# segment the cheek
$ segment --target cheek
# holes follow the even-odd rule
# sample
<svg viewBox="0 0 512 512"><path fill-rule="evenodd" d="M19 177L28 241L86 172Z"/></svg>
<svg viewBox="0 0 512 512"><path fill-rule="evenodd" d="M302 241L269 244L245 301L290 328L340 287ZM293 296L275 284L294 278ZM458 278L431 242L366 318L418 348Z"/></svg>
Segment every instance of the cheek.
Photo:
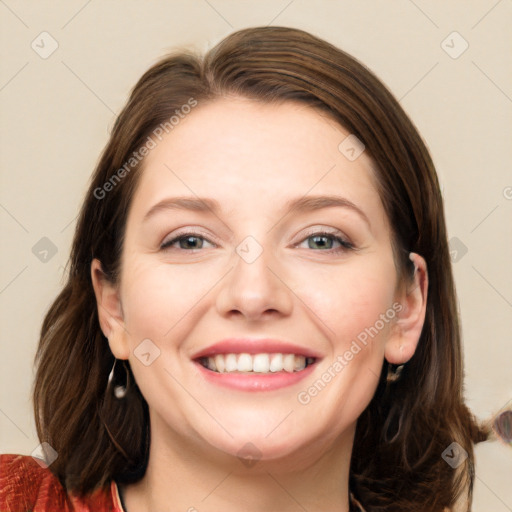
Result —
<svg viewBox="0 0 512 512"><path fill-rule="evenodd" d="M333 429L338 425L341 415L348 421L356 419L370 401L375 391L382 366L385 342L392 327L396 314L393 308L394 290L394 273L380 265L358 267L354 265L346 266L314 280L314 286L302 284L299 295L307 305L306 311L312 311L311 320L321 316L322 322L316 324L322 326L323 333L329 341L330 354L322 361L318 374L306 383L298 398L298 402L309 407L312 414L326 415L327 410L332 412L330 419Z"/></svg>
<svg viewBox="0 0 512 512"><path fill-rule="evenodd" d="M180 324L185 325L201 310L202 305L201 301L215 282L212 275L205 272L198 266L170 266L157 261L134 260L128 265L125 280L126 285L123 289L123 311L126 322L126 327L132 338L132 343L142 336L154 339L157 344L170 337L176 337L176 332Z"/></svg>
<svg viewBox="0 0 512 512"><path fill-rule="evenodd" d="M332 343L333 352L346 351L346 346L359 335L366 332L376 325L380 338L384 337L391 325L390 318L385 323L379 319L389 311L394 312L392 308L394 293L394 274L381 265L374 265L372 269L365 265L353 264L330 269L321 273L316 273L314 278L310 278L312 272L295 276L295 292L307 307L305 309L309 315L322 329L325 335ZM378 337L373 335L370 339Z"/></svg>
<svg viewBox="0 0 512 512"><path fill-rule="evenodd" d="M182 425L186 425L184 413L190 405L190 396L182 392L181 387L171 376L176 375L177 381L184 382L181 348L184 341L193 329L204 310L206 303L205 296L215 281L212 275L201 272L192 266L171 266L160 262L153 258L133 258L127 261L122 290L124 319L131 351L130 362L137 384L151 408L166 417L168 422L180 429ZM149 352L148 361L142 356ZM172 410L169 409L169 403L173 404ZM153 343L148 345L148 339Z"/></svg>

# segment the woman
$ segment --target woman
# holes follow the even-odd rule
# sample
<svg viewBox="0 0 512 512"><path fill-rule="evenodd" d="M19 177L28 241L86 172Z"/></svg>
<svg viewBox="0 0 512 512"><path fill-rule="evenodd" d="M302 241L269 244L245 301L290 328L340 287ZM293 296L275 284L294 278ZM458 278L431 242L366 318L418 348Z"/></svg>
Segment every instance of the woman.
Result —
<svg viewBox="0 0 512 512"><path fill-rule="evenodd" d="M67 284L48 312L42 327L34 392L35 418L48 469L41 468L30 457L3 455L1 510L183 510L451 511L460 502L469 511L474 475L473 444L488 438L488 429L478 426L463 401L461 342L442 200L435 170L424 143L398 103L373 74L346 53L299 29L264 27L234 32L203 57L182 53L170 55L145 72L120 115L92 179L76 229Z"/></svg>

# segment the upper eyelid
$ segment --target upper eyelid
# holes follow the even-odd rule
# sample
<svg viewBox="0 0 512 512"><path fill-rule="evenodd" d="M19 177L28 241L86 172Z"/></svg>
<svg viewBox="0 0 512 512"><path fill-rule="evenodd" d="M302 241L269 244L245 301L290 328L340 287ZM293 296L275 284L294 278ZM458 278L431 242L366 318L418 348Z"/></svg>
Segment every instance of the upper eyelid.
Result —
<svg viewBox="0 0 512 512"><path fill-rule="evenodd" d="M340 229L331 227L313 226L314 227L305 228L307 232L301 236L310 236L313 234L322 233L336 235L340 235L344 237L348 238ZM171 240L182 236L189 235L199 235L205 238L211 238L216 239L216 237L209 234L199 229L193 228L186 228L179 228L177 233L174 233L171 238Z"/></svg>
<svg viewBox="0 0 512 512"><path fill-rule="evenodd" d="M208 242L214 245L218 244L213 240L211 238L208 234L202 232L190 230L191 231L184 231L180 233L173 234L170 238L164 238L160 245L163 246L172 242L173 244L179 240L188 236L205 239Z"/></svg>

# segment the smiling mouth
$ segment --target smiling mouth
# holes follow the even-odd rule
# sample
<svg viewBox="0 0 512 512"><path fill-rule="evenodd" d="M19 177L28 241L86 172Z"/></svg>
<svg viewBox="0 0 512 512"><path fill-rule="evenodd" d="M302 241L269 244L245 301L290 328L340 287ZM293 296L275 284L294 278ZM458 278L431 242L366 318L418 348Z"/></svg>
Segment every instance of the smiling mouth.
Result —
<svg viewBox="0 0 512 512"><path fill-rule="evenodd" d="M217 373L260 374L266 374L282 372L294 373L302 371L307 367L315 363L316 359L312 357L306 357L302 355L279 353L262 353L258 354L238 353L230 353L226 354L219 354L209 357L201 357L196 361L207 369Z"/></svg>

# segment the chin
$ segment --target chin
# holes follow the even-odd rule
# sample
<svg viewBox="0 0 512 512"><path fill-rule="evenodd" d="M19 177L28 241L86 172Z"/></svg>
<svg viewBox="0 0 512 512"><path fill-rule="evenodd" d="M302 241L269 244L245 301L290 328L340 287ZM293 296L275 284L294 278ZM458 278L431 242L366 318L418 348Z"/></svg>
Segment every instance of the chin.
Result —
<svg viewBox="0 0 512 512"><path fill-rule="evenodd" d="M320 429L311 425L310 430L304 421L300 426L296 423L288 424L288 420L296 413L293 412L283 421L287 414L282 414L279 421L265 422L264 428L257 428L250 420L243 422L238 416L237 421L228 422L224 421L224 425L230 425L226 428L234 437L229 436L221 429L217 429L218 436L213 437L211 429L204 433L203 440L212 447L232 457L237 457L241 464L240 469L257 467L261 469L280 468L296 469L300 466L306 466L318 459L324 451L329 448L334 440L332 436L333 429Z"/></svg>

